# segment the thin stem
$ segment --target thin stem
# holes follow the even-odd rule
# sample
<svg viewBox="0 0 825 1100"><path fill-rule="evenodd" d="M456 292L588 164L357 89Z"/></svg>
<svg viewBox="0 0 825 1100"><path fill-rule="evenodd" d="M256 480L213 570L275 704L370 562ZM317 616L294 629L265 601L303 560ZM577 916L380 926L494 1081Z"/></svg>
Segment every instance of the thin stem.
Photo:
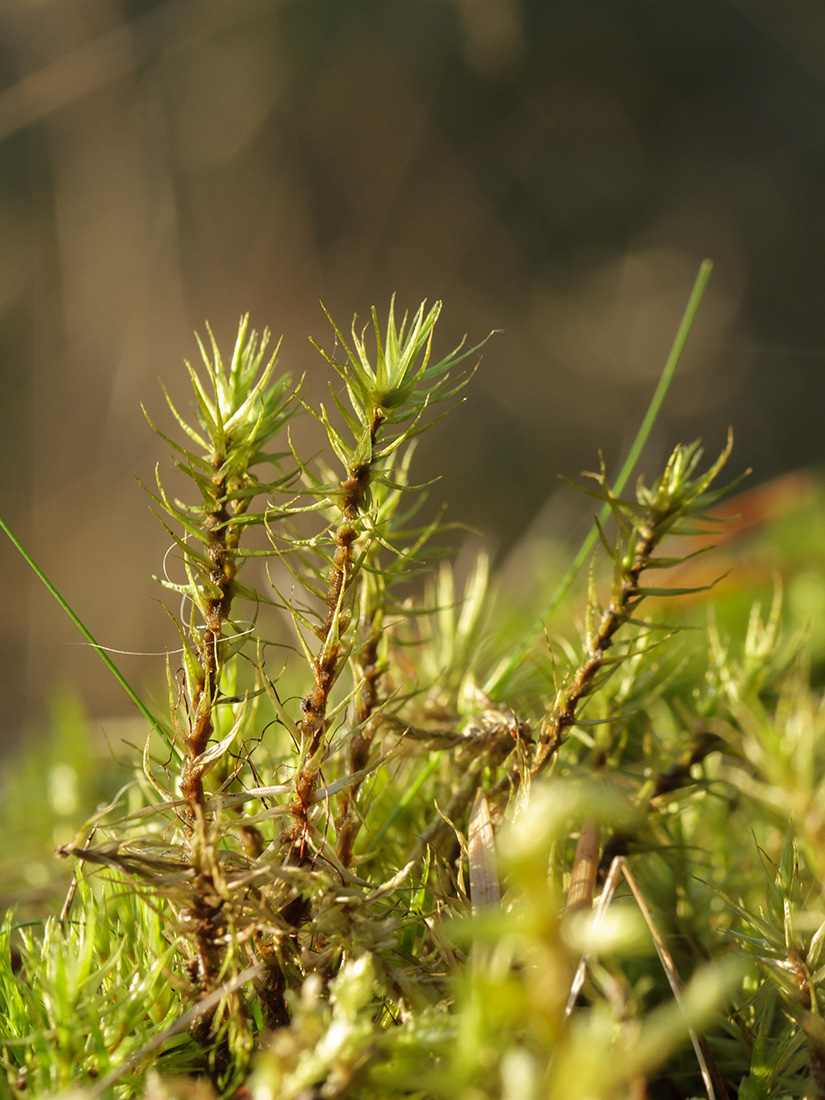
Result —
<svg viewBox="0 0 825 1100"><path fill-rule="evenodd" d="M390 812L386 820L374 836L370 849L364 856L365 860L374 857L378 852L385 837L392 829L396 822L418 795L421 789L437 770L440 766L441 758L440 754L433 752L430 760L427 764L418 774L410 786L406 788Z"/></svg>
<svg viewBox="0 0 825 1100"><path fill-rule="evenodd" d="M24 559L90 645L96 651L112 674L142 714L159 734L175 756L180 762L181 754L166 732L119 669L106 651L96 640L89 630L28 552L3 518L0 515L0 526Z"/></svg>

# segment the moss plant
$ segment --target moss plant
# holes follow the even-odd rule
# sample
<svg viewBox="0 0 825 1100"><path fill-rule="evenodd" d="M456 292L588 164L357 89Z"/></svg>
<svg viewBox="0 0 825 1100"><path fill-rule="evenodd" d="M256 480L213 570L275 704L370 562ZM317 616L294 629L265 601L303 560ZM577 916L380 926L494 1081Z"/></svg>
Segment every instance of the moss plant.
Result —
<svg viewBox="0 0 825 1100"><path fill-rule="evenodd" d="M697 443L675 447L661 475L626 492L629 464L612 486L603 464L587 489L600 503L585 591L567 574L552 593L534 592L521 608L501 595L482 555L461 586L443 555L442 522L427 519L412 472L416 437L446 416L472 375L481 345L437 353L438 305L343 332L332 322L337 355L318 349L332 374L329 405L311 406L243 319L232 355L225 360L211 335L191 376L194 418L168 403L179 435L163 434L192 492L187 500L170 496L160 475L150 495L175 548L161 582L180 604L171 613L179 640L167 663L168 716L161 718L123 681L139 706L145 747L126 783L57 849L75 875L49 914L47 892L10 907L0 938L1 1094L20 1099L68 1091L87 1097L424 1098L814 1097L825 1094L822 945L825 940L825 743L821 692L810 684L806 642L783 628L780 600L725 633L719 626L734 596L694 572L709 533L727 537L717 506L732 440L707 464ZM317 420L329 449L309 460L292 444L291 421L301 414ZM709 271L703 269L665 374L671 377ZM560 600L583 621L580 633L551 634Z"/></svg>

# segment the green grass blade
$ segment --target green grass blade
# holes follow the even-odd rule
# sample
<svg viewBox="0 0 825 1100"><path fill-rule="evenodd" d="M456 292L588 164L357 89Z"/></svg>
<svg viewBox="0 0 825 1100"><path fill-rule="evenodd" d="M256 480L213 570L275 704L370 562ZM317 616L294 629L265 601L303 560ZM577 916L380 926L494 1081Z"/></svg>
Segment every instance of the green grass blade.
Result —
<svg viewBox="0 0 825 1100"><path fill-rule="evenodd" d="M705 291L713 266L711 260L703 260L684 314L652 399L626 460L612 489L614 495L620 495L633 472L658 416L674 376ZM599 536L598 527L595 521L570 568L556 589L545 609L513 652L493 673L484 688L485 693L495 700L497 688L521 665L528 650L566 596L581 568L593 549ZM609 519L611 505L605 504L598 516L598 520L602 525Z"/></svg>
<svg viewBox="0 0 825 1100"><path fill-rule="evenodd" d="M145 718L148 720L179 759L179 754L174 745L170 745L168 736L158 721L148 709L137 693L105 650L97 641L82 621L18 539L1 515L0 526L18 551L83 636L95 650Z"/></svg>
<svg viewBox="0 0 825 1100"><path fill-rule="evenodd" d="M381 843L405 809L410 804L424 784L436 771L440 762L440 753L434 753L431 759L415 780L405 791L391 811L387 819L380 828L373 839L369 850L363 858L370 858L378 852Z"/></svg>

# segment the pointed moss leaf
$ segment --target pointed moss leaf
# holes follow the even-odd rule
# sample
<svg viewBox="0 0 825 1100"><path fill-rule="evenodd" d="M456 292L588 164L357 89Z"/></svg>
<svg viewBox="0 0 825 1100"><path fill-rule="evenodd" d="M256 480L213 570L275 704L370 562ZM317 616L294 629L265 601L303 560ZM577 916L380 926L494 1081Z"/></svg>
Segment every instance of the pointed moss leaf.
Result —
<svg viewBox="0 0 825 1100"><path fill-rule="evenodd" d="M643 507L636 501L616 496L602 480L601 475L590 472L584 471L582 476L594 479L601 485L602 489L595 489L587 485L572 480L564 475L559 475L560 479L582 492L610 505L614 512L618 509L623 514L630 514L639 513Z"/></svg>
<svg viewBox="0 0 825 1100"><path fill-rule="evenodd" d="M243 599L256 604L262 604L270 606L279 606L267 596L261 593L256 589L241 583L235 578L232 582L232 592L233 598Z"/></svg>
<svg viewBox="0 0 825 1100"><path fill-rule="evenodd" d="M209 446L199 433L187 423L178 411L165 387L161 382L163 392L168 405L175 419L183 431L208 454Z"/></svg>
<svg viewBox="0 0 825 1100"><path fill-rule="evenodd" d="M288 558L284 556L282 560L284 564L291 574L306 591L323 602L326 597L325 591L319 586L314 584L306 574L293 567Z"/></svg>
<svg viewBox="0 0 825 1100"><path fill-rule="evenodd" d="M151 429L174 450L185 458L187 464L198 465L205 469L209 468L207 462L188 451L155 425L144 406L141 403L141 409ZM205 450L207 446L197 433L193 431L192 436L199 445ZM184 464L179 464L181 468L185 469ZM173 413L175 411L170 401ZM178 418L179 423L183 422Z"/></svg>
<svg viewBox="0 0 825 1100"><path fill-rule="evenodd" d="M213 477L214 471L210 469L208 465L204 463L204 473L194 469L190 462L178 462L174 465L193 481L201 493L203 502L214 509L214 484ZM191 513L197 511L203 514L203 508L185 504L176 498L175 503L181 509Z"/></svg>
<svg viewBox="0 0 825 1100"><path fill-rule="evenodd" d="M235 739L237 734L243 723L245 708L242 704L238 717L229 733L219 742L211 746L193 760L190 766L193 773L203 777L209 772L228 751Z"/></svg>
<svg viewBox="0 0 825 1100"><path fill-rule="evenodd" d="M164 522L162 516L158 516L164 528L176 544L184 553L184 560L189 559L196 563L204 570L208 570L212 568L212 564L208 558L193 548L189 542L182 538ZM203 537L201 532L198 537Z"/></svg>
<svg viewBox="0 0 825 1100"><path fill-rule="evenodd" d="M176 583L171 581L166 578L157 575L153 575L153 579L166 589L189 597L193 598L195 594L195 590L189 585Z"/></svg>
<svg viewBox="0 0 825 1100"><path fill-rule="evenodd" d="M264 676L264 684L267 695L271 702L276 714L281 722L286 728L296 742L299 738L300 733L299 728L286 710L278 694L272 681L268 676Z"/></svg>
<svg viewBox="0 0 825 1100"><path fill-rule="evenodd" d="M389 362L396 362L398 358L398 349L394 318L394 303L395 295L392 296L387 327L386 350L382 347L380 327L375 306L371 311L371 315L376 347L376 367L374 373L370 369L364 346L363 338L366 328L362 332L360 342L353 327L353 336L359 351L359 358L371 376L372 380L379 389L388 389L391 384L388 367Z"/></svg>
<svg viewBox="0 0 825 1100"><path fill-rule="evenodd" d="M206 449L213 449L224 442L224 436L217 410L207 394L197 373L188 361L185 361L198 405L199 416L210 437L210 446Z"/></svg>
<svg viewBox="0 0 825 1100"><path fill-rule="evenodd" d="M381 447L374 450L374 461L381 461L394 455L403 444L421 434L438 420L422 423L422 418L427 406L426 402L405 429L396 436L387 438Z"/></svg>
<svg viewBox="0 0 825 1100"><path fill-rule="evenodd" d="M719 581L728 575L730 571L727 572L709 584L700 586L686 587L638 587L631 590L632 594L642 597L656 596L657 597L665 597L687 595L708 591L714 588Z"/></svg>
<svg viewBox="0 0 825 1100"><path fill-rule="evenodd" d="M281 555L281 551L275 547L269 548L261 548L239 547L233 552L233 556L239 561L250 558L270 558ZM261 517L252 516L251 523L256 527L261 521Z"/></svg>
<svg viewBox="0 0 825 1100"><path fill-rule="evenodd" d="M153 498L160 503L164 510L178 522L191 535L196 539L203 542L207 541L207 536L201 527L192 520L181 507L169 500L161 481L158 468L156 468L156 480L160 496L159 500L150 493Z"/></svg>
<svg viewBox="0 0 825 1100"><path fill-rule="evenodd" d="M807 965L812 969L816 967L819 961L825 941L825 921L823 921L816 930L811 939L808 948L806 958ZM815 984L820 985L823 979L823 975L815 975Z"/></svg>
<svg viewBox="0 0 825 1100"><path fill-rule="evenodd" d="M352 702L358 695L365 683L364 679L359 678L354 681L352 686L343 697L339 699L333 707L327 711L327 720L331 725L335 723L339 717L345 713ZM330 755L333 750L338 750L349 742L356 731L356 727L352 727L336 740L330 748ZM352 652L352 648L348 648L343 655L342 665L346 663Z"/></svg>
<svg viewBox="0 0 825 1100"><path fill-rule="evenodd" d="M359 415L359 410L356 410L357 419L350 414L345 407L338 396L331 382L328 389L339 412L353 435L353 437L357 439L360 433L359 425L363 426L366 418L363 414Z"/></svg>
<svg viewBox="0 0 825 1100"><path fill-rule="evenodd" d="M395 481L390 476L379 472L373 480L373 485L379 485L399 493L403 492L420 493L441 481L443 475L437 475L424 482ZM420 496L413 503L412 511L417 511L423 505L424 501Z"/></svg>
<svg viewBox="0 0 825 1100"><path fill-rule="evenodd" d="M666 569L678 566L692 559L716 549L716 545L707 545L699 548L690 553L674 557L663 557L659 556L646 558L645 569Z"/></svg>
<svg viewBox="0 0 825 1100"><path fill-rule="evenodd" d="M342 584L338 597L338 601L328 624L325 624L326 634L323 640L323 645L318 658L319 665L324 665L328 667L332 664L337 668L333 676L333 683L336 678L341 667L340 663L335 663L334 658L342 640L343 631L342 626L343 609L347 594L347 586ZM353 573L358 572L354 566Z"/></svg>
<svg viewBox="0 0 825 1100"><path fill-rule="evenodd" d="M314 667L314 656L307 644L301 626L317 638L323 636L323 628L319 626L313 626L309 619L298 610L292 602L286 602L285 606L292 618L294 629L305 658L310 667Z"/></svg>
<svg viewBox="0 0 825 1100"><path fill-rule="evenodd" d="M313 660L313 656L307 646L300 629L302 627L314 636L319 637L322 633L322 628L317 620L313 623L310 618L296 607L293 600L280 591L270 577L270 582L274 591L281 601L281 605L290 615L307 661L311 664Z"/></svg>
<svg viewBox="0 0 825 1100"><path fill-rule="evenodd" d="M344 467L347 468L352 465L357 461L353 456L340 434L333 426L329 420L325 407L322 403L320 407L322 422L331 446Z"/></svg>
<svg viewBox="0 0 825 1100"><path fill-rule="evenodd" d="M618 554L618 550L606 537L603 526L599 520L598 516L594 516L594 520L600 540L611 561L616 562Z"/></svg>
<svg viewBox="0 0 825 1100"><path fill-rule="evenodd" d="M674 635L686 631L698 629L697 627L676 623L671 624L657 622L645 619L638 619L629 617L625 619L625 624L635 626L643 632L654 631L659 631Z"/></svg>
<svg viewBox="0 0 825 1100"><path fill-rule="evenodd" d="M224 368L219 349L209 324L207 321L205 327L210 338L210 342L214 360L209 355L199 334L195 332L195 338L201 354L202 361L211 380L217 397L218 388L216 376L219 374L223 376Z"/></svg>

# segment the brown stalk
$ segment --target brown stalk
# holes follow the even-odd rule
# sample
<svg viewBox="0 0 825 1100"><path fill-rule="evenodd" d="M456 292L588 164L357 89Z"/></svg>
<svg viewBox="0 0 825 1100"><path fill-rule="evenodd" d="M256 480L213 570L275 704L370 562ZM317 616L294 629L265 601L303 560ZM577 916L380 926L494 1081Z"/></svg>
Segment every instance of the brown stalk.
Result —
<svg viewBox="0 0 825 1100"><path fill-rule="evenodd" d="M639 533L634 550L632 565L623 575L619 592L603 612L596 635L590 640L587 656L566 688L560 693L552 712L543 722L530 776L534 778L545 769L566 737L566 731L575 724L578 704L590 691L595 678L604 666L606 655L618 630L625 624L644 595L639 589L639 580L648 563L658 541L655 524L645 526Z"/></svg>
<svg viewBox="0 0 825 1100"><path fill-rule="evenodd" d="M373 631L358 658L358 664L363 682L356 701L354 717L357 727L350 743L349 762L350 774L356 774L367 766L374 733L366 726L379 702L378 683L382 670L378 660L378 647L380 635ZM353 847L361 826L355 807L361 781L342 792L340 813L337 825L337 854L343 865L347 867L352 863Z"/></svg>
<svg viewBox="0 0 825 1100"><path fill-rule="evenodd" d="M208 536L205 547L210 563L208 579L219 591L220 595L207 598L204 612L205 628L196 648L200 670L193 692L193 711L186 746L187 756L181 780L181 795L189 803L188 822L190 829L195 818L201 819L204 800L202 772L198 765L198 758L205 750L214 730L212 714L215 698L218 690L221 662L219 647L222 637L224 624L229 616L232 600L232 583L237 572L236 557L240 528L228 524L229 519L243 510L246 502L236 501L230 514L227 496L233 487L217 473L223 460L216 457L213 462L216 471L213 477L213 507L205 516L203 526Z"/></svg>
<svg viewBox="0 0 825 1100"><path fill-rule="evenodd" d="M303 717L299 727L302 752L302 763L295 780L295 796L290 806L292 822L286 836L293 850L297 850L298 862L303 862L308 832L308 812L320 773L322 748L327 726L327 712L329 696L340 669L341 637L349 624L349 611L343 608L352 580L355 541L359 534L359 520L364 509L370 482L371 464L370 460L348 468L346 479L340 483L342 519L335 533L333 558L327 577L327 617L318 632L322 645L311 665L315 684L301 702ZM374 410L370 428L369 451L371 456L384 415L378 410ZM332 640L335 633L339 640Z"/></svg>
<svg viewBox="0 0 825 1100"><path fill-rule="evenodd" d="M546 768L565 739L567 730L575 724L577 706L591 689L595 678L604 666L605 658L616 633L626 622L642 598L638 586L641 575L647 566L657 542L656 526L654 522L641 529L637 538L630 568L622 574L620 589L603 613L595 636L590 640L587 656L564 691L560 695L552 712L542 725L530 776L534 778ZM567 902L568 911L591 907L599 860L600 828L595 821L586 821L582 827L573 863Z"/></svg>
<svg viewBox="0 0 825 1100"><path fill-rule="evenodd" d="M225 456L214 455L212 505L204 517L203 528L206 534L205 552L210 562L208 580L220 594L206 598L203 612L205 627L196 645L199 673L190 688L192 700L188 735L185 741L186 754L180 786L183 802L183 819L189 837L190 857L194 873L191 902L183 917L191 929L196 954L189 966L189 977L202 996L215 990L221 974L224 952L222 942L226 932L224 905L226 889L209 833L203 782L204 769L200 760L214 732L213 709L218 690L222 663L220 648L225 623L229 617L233 595L232 585L237 572L236 556L240 528L228 523L229 519L243 511L247 503L241 499L230 504L228 494L241 486L238 479L227 480L219 472ZM214 1012L210 1010L197 1015L193 1030L201 1041L207 1038Z"/></svg>

